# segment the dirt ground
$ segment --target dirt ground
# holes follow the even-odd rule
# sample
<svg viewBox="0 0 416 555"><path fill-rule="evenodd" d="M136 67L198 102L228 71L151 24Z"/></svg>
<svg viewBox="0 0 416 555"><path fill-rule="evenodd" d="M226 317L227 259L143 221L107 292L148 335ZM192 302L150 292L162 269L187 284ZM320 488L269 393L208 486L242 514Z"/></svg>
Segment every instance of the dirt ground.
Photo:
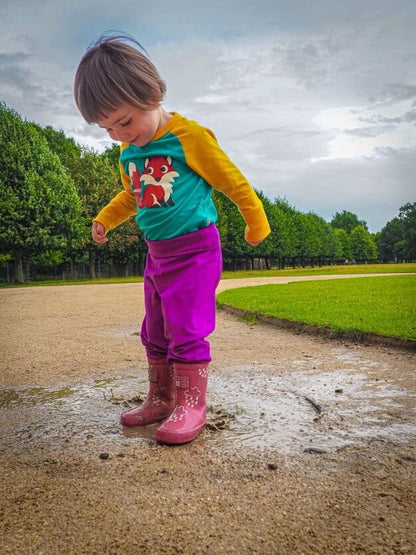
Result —
<svg viewBox="0 0 416 555"><path fill-rule="evenodd" d="M0 416L0 554L161 554L228 553L249 554L348 553L389 554L416 553L416 352L380 345L358 344L291 332L264 324L249 324L219 310L216 329L211 339L213 361L211 367L209 391L209 428L192 443L175 447L162 446L153 441L154 427L125 431L119 424L119 413L146 392L146 364L138 333L143 312L142 284L94 285L0 289L0 309L2 314ZM246 284L238 279L221 282L220 289ZM258 280L250 284L283 281L276 278Z"/></svg>

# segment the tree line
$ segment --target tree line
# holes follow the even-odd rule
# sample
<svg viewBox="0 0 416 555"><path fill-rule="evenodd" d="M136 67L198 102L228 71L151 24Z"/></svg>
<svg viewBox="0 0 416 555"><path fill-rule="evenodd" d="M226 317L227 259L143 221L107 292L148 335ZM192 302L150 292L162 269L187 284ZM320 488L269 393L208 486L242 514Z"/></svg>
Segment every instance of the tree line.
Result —
<svg viewBox="0 0 416 555"><path fill-rule="evenodd" d="M24 120L13 110L0 103L0 268L2 281L20 282L52 276L63 278L97 277L103 275L141 275L145 266L146 244L133 218L111 232L111 240L105 246L97 245L92 241L90 233L92 219L99 211L122 187L119 175L118 158L119 146L114 144L102 154L83 147L60 131ZM257 191L264 204L272 229L270 236L256 248L250 247L244 240L244 223L236 206L221 193L214 191L213 196L218 212L218 225L222 240L224 267L228 269L244 269L315 265L383 260L411 260L416 258L416 203L409 203L400 208L398 216L391 221L377 234L369 233L366 222L346 210L337 212L329 223L315 213L300 213L284 199L278 198L272 201Z"/></svg>

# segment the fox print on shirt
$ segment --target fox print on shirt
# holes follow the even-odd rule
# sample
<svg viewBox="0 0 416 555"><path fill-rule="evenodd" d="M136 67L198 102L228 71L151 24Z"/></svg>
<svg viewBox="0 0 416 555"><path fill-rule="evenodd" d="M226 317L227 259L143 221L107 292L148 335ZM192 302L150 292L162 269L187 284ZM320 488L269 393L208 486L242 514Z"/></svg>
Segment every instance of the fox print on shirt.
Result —
<svg viewBox="0 0 416 555"><path fill-rule="evenodd" d="M174 204L172 197L173 187L172 185L176 177L179 177L179 173L175 169L172 164L172 158L169 156L155 156L145 159L144 169L141 175L133 161L129 163L128 168L131 186L139 208L149 208L173 206Z"/></svg>

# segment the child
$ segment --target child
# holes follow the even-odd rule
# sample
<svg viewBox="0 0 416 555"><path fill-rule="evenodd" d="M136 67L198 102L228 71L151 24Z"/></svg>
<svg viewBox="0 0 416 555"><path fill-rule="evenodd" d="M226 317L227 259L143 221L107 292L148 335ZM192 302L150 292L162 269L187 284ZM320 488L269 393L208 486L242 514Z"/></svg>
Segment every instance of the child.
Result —
<svg viewBox="0 0 416 555"><path fill-rule="evenodd" d="M261 202L248 182L219 146L212 132L174 112L168 113L161 106L166 88L154 65L142 51L126 42L126 37L103 37L87 50L78 67L75 78L74 91L77 106L87 123L96 123L107 131L112 140L121 142L120 167L123 189L101 211L92 223L92 238L99 243L106 243L109 231L133 215L144 234L148 249L144 279L145 315L141 330L141 338L148 360L149 392L142 405L121 415L121 423L126 426L141 426L162 422L156 431L156 440L168 444L181 444L191 441L204 429L206 422L206 394L211 345L205 339L215 328L215 292L222 270L221 247L216 225L217 213L211 198L212 188L221 191L237 205L246 223L245 239L254 247L270 233L269 225Z"/></svg>

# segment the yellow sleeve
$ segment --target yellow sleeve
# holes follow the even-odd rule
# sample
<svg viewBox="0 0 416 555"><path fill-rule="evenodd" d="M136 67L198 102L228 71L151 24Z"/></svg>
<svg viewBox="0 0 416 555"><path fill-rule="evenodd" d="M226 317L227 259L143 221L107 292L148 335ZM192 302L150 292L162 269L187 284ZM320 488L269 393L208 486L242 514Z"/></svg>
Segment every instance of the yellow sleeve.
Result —
<svg viewBox="0 0 416 555"><path fill-rule="evenodd" d="M245 237L247 241L253 243L261 241L267 237L271 231L263 205L256 193L245 177L219 146L214 134L210 130L195 124L189 130L185 129L179 136L185 153L188 165L215 189L220 191L236 204L246 223Z"/></svg>
<svg viewBox="0 0 416 555"><path fill-rule="evenodd" d="M94 220L100 222L104 227L106 233L122 223L137 213L137 207L135 199L130 187L130 180L120 163L120 169L122 181L124 189L119 193L102 209Z"/></svg>

